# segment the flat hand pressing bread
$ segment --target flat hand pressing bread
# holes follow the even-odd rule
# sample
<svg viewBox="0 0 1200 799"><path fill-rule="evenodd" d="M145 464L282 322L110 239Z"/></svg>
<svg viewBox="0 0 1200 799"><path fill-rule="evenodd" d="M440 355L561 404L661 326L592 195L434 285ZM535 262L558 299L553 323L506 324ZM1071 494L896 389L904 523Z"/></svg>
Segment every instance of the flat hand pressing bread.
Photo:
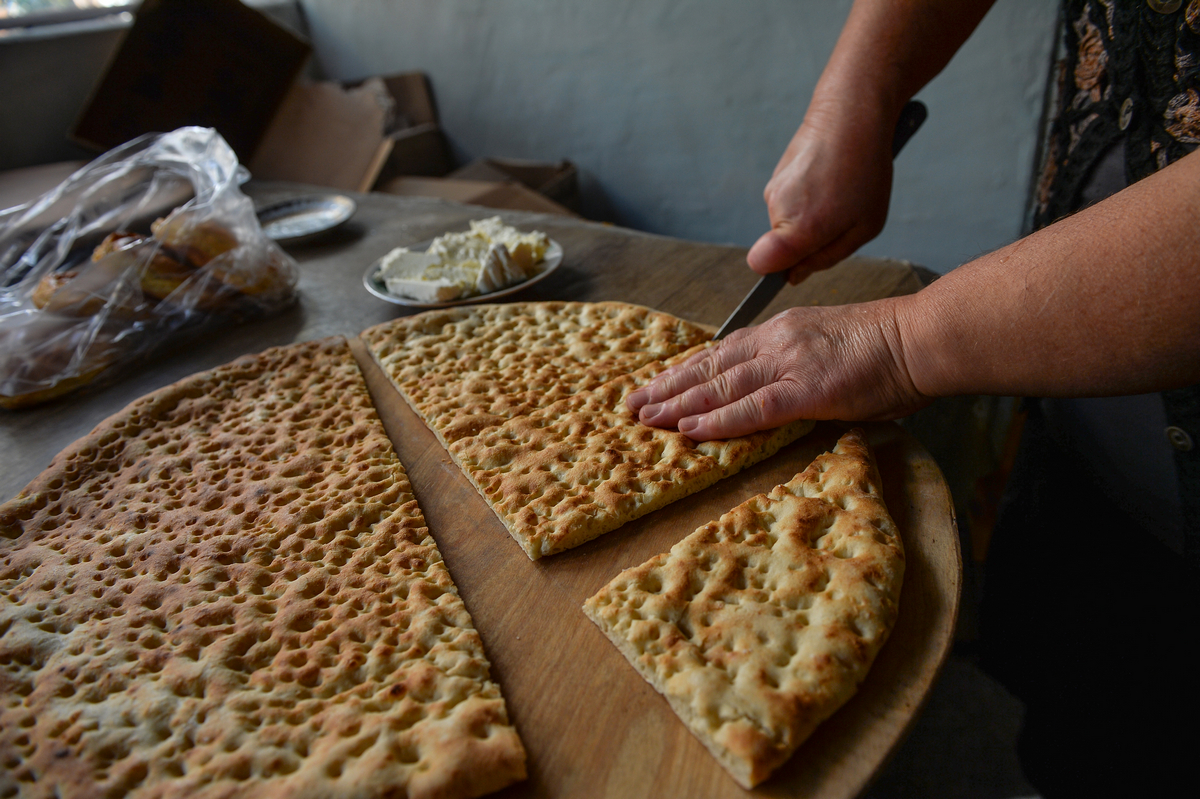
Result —
<svg viewBox="0 0 1200 799"><path fill-rule="evenodd" d="M0 507L0 797L154 796L159 797L474 797L525 777L525 756L471 620L434 543L345 341L333 339L266 351L169 386L130 405L67 449L16 498Z"/></svg>
<svg viewBox="0 0 1200 799"><path fill-rule="evenodd" d="M737 439L696 443L681 433L643 425L625 405L626 395L665 368L659 361L590 391L582 392L450 444L449 452L532 560L572 548L702 489L757 462L808 432L814 423L802 421Z"/></svg>
<svg viewBox="0 0 1200 799"><path fill-rule="evenodd" d="M652 686L666 697L672 708L740 785L749 789L768 777L817 727L855 692L895 622L904 568L903 544L883 502L879 477L860 431L853 430L790 482L749 500L681 540L670 551L623 572L584 604L584 610Z"/></svg>
<svg viewBox="0 0 1200 799"><path fill-rule="evenodd" d="M677 432L642 425L624 404L625 395L712 338L707 330L669 315L633 305L610 303L533 303L468 307L422 314L371 328L361 334L371 353L407 401L448 448L451 455L531 559L554 554L583 543L705 487L764 458L808 432L814 424L806 420L734 440L697 443Z"/></svg>

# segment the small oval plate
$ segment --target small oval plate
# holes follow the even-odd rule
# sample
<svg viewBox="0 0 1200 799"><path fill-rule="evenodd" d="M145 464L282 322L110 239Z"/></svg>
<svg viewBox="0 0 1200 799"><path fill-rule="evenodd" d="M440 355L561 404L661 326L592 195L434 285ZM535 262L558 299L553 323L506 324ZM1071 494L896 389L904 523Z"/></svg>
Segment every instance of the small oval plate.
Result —
<svg viewBox="0 0 1200 799"><path fill-rule="evenodd" d="M379 274L382 258L372 263L364 274L363 283L368 292L385 301L408 307L427 309L447 308L461 305L490 302L523 290L545 279L561 265L563 258L563 250L560 244L551 239L542 263L542 268L537 274L523 281L492 292L460 298L442 303L433 303L423 302L394 294L388 291ZM409 246L410 250L423 252L433 240Z"/></svg>
<svg viewBox="0 0 1200 799"><path fill-rule="evenodd" d="M347 221L355 212L356 204L352 199L343 195L330 194L299 197L275 203L263 208L256 213L265 235L280 243L294 243L312 238L335 228Z"/></svg>

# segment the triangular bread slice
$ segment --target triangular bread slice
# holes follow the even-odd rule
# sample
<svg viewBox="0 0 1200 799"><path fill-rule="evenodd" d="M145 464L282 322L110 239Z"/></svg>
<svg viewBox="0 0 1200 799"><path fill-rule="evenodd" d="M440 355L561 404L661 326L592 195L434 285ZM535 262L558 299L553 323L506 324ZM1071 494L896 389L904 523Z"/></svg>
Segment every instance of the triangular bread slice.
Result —
<svg viewBox="0 0 1200 799"><path fill-rule="evenodd" d="M747 501L683 539L668 552L623 572L584 604L584 610L650 684L666 697L671 707L740 785L749 789L771 775L815 729L853 694L887 637L896 618L904 568L903 543L883 501L879 476L861 432L853 430L790 482Z"/></svg>
<svg viewBox="0 0 1200 799"><path fill-rule="evenodd" d="M710 342L711 333L705 328L658 311L623 303L546 302L472 306L426 313L370 328L361 335L369 350L404 398L438 437L528 556L533 560L574 547L703 488L766 457L811 430L813 423L806 420L738 439L698 444L677 432L642 425L624 405L625 395L671 364Z"/></svg>
<svg viewBox="0 0 1200 799"><path fill-rule="evenodd" d="M181 381L138 400L65 450L19 496L0 507L0 761L0 796L323 797L475 797L525 777L525 755L473 624L437 549L345 340L332 339L266 351Z"/></svg>
<svg viewBox="0 0 1200 799"><path fill-rule="evenodd" d="M626 395L665 368L663 362L655 362L589 391L582 392L452 443L448 450L502 522L532 560L579 545L700 490L767 457L812 429L813 422L800 421L740 438L699 443L674 430L656 428L641 424L625 404Z"/></svg>

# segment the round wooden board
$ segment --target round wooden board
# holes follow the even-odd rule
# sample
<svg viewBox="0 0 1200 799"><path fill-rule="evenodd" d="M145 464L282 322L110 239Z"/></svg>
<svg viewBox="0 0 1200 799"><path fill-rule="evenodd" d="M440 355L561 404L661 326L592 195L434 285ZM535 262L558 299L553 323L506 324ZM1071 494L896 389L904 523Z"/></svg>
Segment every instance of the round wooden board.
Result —
<svg viewBox="0 0 1200 799"><path fill-rule="evenodd" d="M752 792L740 789L653 689L581 612L582 603L623 569L663 552L690 532L752 496L787 481L833 444L846 426L823 422L809 435L756 466L569 552L531 562L444 450L356 341L352 342L379 412L404 464L430 528L479 631L528 754L529 779L495 795L507 797L735 797L749 794L765 796L850 797L861 793L904 736L951 647L960 594L962 565L951 497L939 469L927 452L895 423L864 425L883 480L885 500L904 538L906 571L897 626L856 695L817 731L775 775Z"/></svg>

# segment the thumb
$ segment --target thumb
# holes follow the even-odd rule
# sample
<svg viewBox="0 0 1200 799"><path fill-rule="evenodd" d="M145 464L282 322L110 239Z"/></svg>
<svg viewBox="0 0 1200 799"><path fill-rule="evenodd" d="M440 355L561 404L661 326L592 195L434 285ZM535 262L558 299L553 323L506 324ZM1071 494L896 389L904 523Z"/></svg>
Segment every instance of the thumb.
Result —
<svg viewBox="0 0 1200 799"><path fill-rule="evenodd" d="M773 229L762 235L751 248L747 256L747 263L754 272L763 275L789 269L809 254L794 246Z"/></svg>

